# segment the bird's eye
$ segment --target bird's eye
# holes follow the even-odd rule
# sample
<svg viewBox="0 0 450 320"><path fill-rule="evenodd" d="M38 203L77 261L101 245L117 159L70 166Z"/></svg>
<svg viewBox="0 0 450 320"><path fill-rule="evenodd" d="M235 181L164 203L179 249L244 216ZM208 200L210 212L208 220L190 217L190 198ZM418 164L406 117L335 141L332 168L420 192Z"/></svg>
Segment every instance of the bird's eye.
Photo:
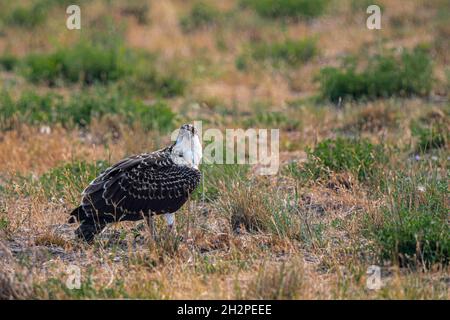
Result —
<svg viewBox="0 0 450 320"><path fill-rule="evenodd" d="M183 157L183 154L179 153L181 154L178 154L179 157Z"/></svg>

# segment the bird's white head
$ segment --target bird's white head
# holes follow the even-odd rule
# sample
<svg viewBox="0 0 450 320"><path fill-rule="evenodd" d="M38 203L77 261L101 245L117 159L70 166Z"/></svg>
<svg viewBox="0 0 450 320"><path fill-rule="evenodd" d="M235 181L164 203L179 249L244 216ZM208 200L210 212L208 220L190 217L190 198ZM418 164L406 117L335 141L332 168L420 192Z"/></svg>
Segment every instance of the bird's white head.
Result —
<svg viewBox="0 0 450 320"><path fill-rule="evenodd" d="M180 129L175 143L172 148L171 157L174 162L179 165L184 165L198 169L198 167L202 157L202 148L198 134L197 130L193 125L189 124L184 124Z"/></svg>

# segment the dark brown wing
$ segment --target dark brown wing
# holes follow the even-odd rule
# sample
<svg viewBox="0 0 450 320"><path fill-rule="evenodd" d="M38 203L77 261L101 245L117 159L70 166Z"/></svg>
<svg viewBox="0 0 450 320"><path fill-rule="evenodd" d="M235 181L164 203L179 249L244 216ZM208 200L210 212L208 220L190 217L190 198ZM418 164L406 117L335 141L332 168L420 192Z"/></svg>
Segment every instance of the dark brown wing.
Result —
<svg viewBox="0 0 450 320"><path fill-rule="evenodd" d="M82 209L89 215L94 212L98 215L111 214L119 220L119 216L140 215L152 212L158 214L175 212L183 205L199 183L201 175L199 170L185 166L174 165L167 151L163 150L150 154L144 154L124 159L108 169L93 181L83 192Z"/></svg>

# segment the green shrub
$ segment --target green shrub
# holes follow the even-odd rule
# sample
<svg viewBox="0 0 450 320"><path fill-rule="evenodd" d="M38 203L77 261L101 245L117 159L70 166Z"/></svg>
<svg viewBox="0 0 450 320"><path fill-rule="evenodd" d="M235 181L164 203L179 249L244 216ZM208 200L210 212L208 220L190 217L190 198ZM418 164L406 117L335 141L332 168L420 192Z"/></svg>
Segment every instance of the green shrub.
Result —
<svg viewBox="0 0 450 320"><path fill-rule="evenodd" d="M433 78L432 73L432 63L430 58L424 50L420 49L416 49L412 51L405 51L399 58L395 57L391 54L371 57L368 66L363 71L357 71L355 61L348 63L342 68L327 67L322 69L319 78L322 97L336 103L342 98L360 99L365 98L372 99L384 97L398 96L427 95L431 90Z"/></svg>
<svg viewBox="0 0 450 320"><path fill-rule="evenodd" d="M293 176L304 179L327 179L331 173L349 172L355 175L359 181L365 181L376 177L378 165L383 162L386 157L382 146L372 144L368 141L364 139L337 138L335 139L327 139L319 143L313 150L307 149L308 158L300 170L295 163L288 166L288 170Z"/></svg>
<svg viewBox="0 0 450 320"><path fill-rule="evenodd" d="M188 83L183 79L172 73L173 74L164 75L157 72L152 66L148 66L148 67L136 70L132 76L125 81L124 88L128 91L134 92L138 94L145 94L147 92L151 92L160 97L169 98L183 94Z"/></svg>
<svg viewBox="0 0 450 320"><path fill-rule="evenodd" d="M34 92L24 92L18 99L14 99L6 92L4 90L0 96L0 130L7 130L12 129L16 120L20 123L37 124L49 124L57 122L59 117L57 111L62 99L60 96L53 94L40 95Z"/></svg>
<svg viewBox="0 0 450 320"><path fill-rule="evenodd" d="M31 54L25 58L25 64L27 68L25 75L27 79L33 82L41 82L45 81L51 84L55 84L56 80L61 77L61 67L62 61L58 61L57 55L35 54Z"/></svg>
<svg viewBox="0 0 450 320"><path fill-rule="evenodd" d="M150 105L117 92L110 92L103 88L94 88L94 90L81 93L77 93L66 99L59 95L53 94L39 95L34 92L24 92L18 99L13 99L8 93L4 92L0 97L0 128L3 130L11 129L16 120L22 123L27 123L33 125L40 125L44 124L49 125L59 123L66 127L74 125L83 126L89 125L93 118L100 118L106 115L119 115L122 120L128 125L132 125L139 122L145 130L159 130L166 132L173 129L175 115L164 102L158 101Z"/></svg>
<svg viewBox="0 0 450 320"><path fill-rule="evenodd" d="M245 56L244 55L240 55L236 58L235 63L235 65L237 70L242 71L246 70L248 66L248 62Z"/></svg>
<svg viewBox="0 0 450 320"><path fill-rule="evenodd" d="M160 75L156 77L154 82L150 84L152 91L158 93L163 97L167 97L167 98L176 96L181 95L184 93L186 86L186 81L173 74L167 75Z"/></svg>
<svg viewBox="0 0 450 320"><path fill-rule="evenodd" d="M137 122L139 118L141 123L144 129L150 130L156 130L162 132L168 132L173 129L174 123L175 115L165 102L161 101L157 101L151 105L140 103L137 106L133 116L130 118L130 122Z"/></svg>
<svg viewBox="0 0 450 320"><path fill-rule="evenodd" d="M7 230L10 224L9 220L5 217L1 216L3 217L0 217L0 230Z"/></svg>
<svg viewBox="0 0 450 320"><path fill-rule="evenodd" d="M2 56L0 56L0 68L1 68L6 71L12 71L18 63L19 59L15 56L11 54L5 54Z"/></svg>
<svg viewBox="0 0 450 320"><path fill-rule="evenodd" d="M270 44L262 43L252 46L251 51L251 55L254 60L261 61L270 61L275 65L279 65L280 63L284 63L292 65L297 65L301 63L304 63L312 59L317 53L316 42L312 39L305 39L300 41L288 40L282 42Z"/></svg>
<svg viewBox="0 0 450 320"><path fill-rule="evenodd" d="M380 225L369 220L368 227L370 237L374 239L381 259L388 259L403 266L419 264L448 263L450 255L450 227L448 219L449 208L448 203L448 177L438 178L438 174L427 168L412 170L410 174L398 173L385 183L389 192L389 204L382 208L383 221Z"/></svg>
<svg viewBox="0 0 450 320"><path fill-rule="evenodd" d="M0 19L2 19L5 25L16 26L23 28L33 28L44 24L48 16L48 12L54 7L57 6L61 9L65 10L71 3L71 1L65 0L35 0L31 1L1 1L2 10L0 10ZM79 0L76 4L81 5L84 0Z"/></svg>
<svg viewBox="0 0 450 320"><path fill-rule="evenodd" d="M6 18L6 23L9 25L17 26L25 28L32 28L43 23L47 17L47 6L44 1L38 1L30 7L21 6L14 8Z"/></svg>
<svg viewBox="0 0 450 320"><path fill-rule="evenodd" d="M127 57L124 49L119 46L106 47L85 42L81 42L70 48L62 48L50 54L42 53L34 53L27 56L25 60L26 69L24 74L31 82L46 82L51 85L56 84L58 80L63 80L69 82L81 82L85 84L91 84L97 82L105 83L111 81L116 80L128 72L125 62Z"/></svg>
<svg viewBox="0 0 450 320"><path fill-rule="evenodd" d="M185 32L189 32L216 24L220 18L220 11L216 7L211 4L207 2L196 2L191 9L188 15L183 17L180 22L181 27Z"/></svg>
<svg viewBox="0 0 450 320"><path fill-rule="evenodd" d="M187 84L184 80L173 73L163 74L156 71L154 57L150 54L135 50L126 49L119 40L100 40L95 43L82 41L69 48L61 48L52 53L33 53L25 57L22 70L27 79L35 83L44 82L51 86L62 83L81 83L86 85L103 84L114 82L119 82L122 89L127 92L136 93L144 93L151 92L160 97L171 97L183 94Z"/></svg>
<svg viewBox="0 0 450 320"><path fill-rule="evenodd" d="M296 19L307 18L313 18L323 14L329 2L328 0L316 0L312 1L308 0L242 0L241 2L243 6L248 7L256 11L260 16L270 18L292 18Z"/></svg>

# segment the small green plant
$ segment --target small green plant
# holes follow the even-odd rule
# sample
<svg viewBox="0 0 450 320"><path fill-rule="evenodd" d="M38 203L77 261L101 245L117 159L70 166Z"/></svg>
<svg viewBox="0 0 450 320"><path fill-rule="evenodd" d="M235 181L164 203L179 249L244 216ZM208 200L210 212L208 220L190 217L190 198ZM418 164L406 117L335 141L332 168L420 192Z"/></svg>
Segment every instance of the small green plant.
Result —
<svg viewBox="0 0 450 320"><path fill-rule="evenodd" d="M376 176L378 166L386 157L382 145L375 145L364 139L339 138L333 139L327 139L321 142L313 149L307 149L308 159L300 169L295 163L290 164L287 169L289 173L298 178L307 179L327 179L331 173L349 172L355 175L359 181L365 181Z"/></svg>
<svg viewBox="0 0 450 320"><path fill-rule="evenodd" d="M162 132L168 132L172 129L174 125L175 115L165 102L161 101L157 101L151 105L141 104L143 103L138 104L135 115L131 119L132 122L136 122L140 121L144 129L151 130L156 130Z"/></svg>
<svg viewBox="0 0 450 320"><path fill-rule="evenodd" d="M104 83L118 79L130 71L125 62L127 58L127 53L121 46L117 45L109 46L95 45L91 43L82 41L70 48L61 48L54 52L49 54L45 53L34 53L27 56L25 60L25 69L24 74L31 82L46 82L50 85L55 85L58 81L79 82L86 84L91 84L97 82Z"/></svg>
<svg viewBox="0 0 450 320"><path fill-rule="evenodd" d="M86 85L98 84L103 85L118 82L120 88L127 92L145 95L152 93L158 97L171 97L183 94L187 83L173 72L166 74L158 72L155 67L155 56L138 50L132 50L124 47L120 39L113 38L109 40L101 39L95 43L85 40L79 42L72 47L59 49L51 53L32 53L25 57L21 70L25 77L31 82L47 84L51 86L68 83L80 83Z"/></svg>
<svg viewBox="0 0 450 320"><path fill-rule="evenodd" d="M32 124L49 124L57 121L57 113L55 112L59 103L60 103L61 97L53 94L39 95L34 92L24 92L18 99L13 99L9 93L5 91L3 91L0 96L0 130L8 130L13 128L16 122Z"/></svg>
<svg viewBox="0 0 450 320"><path fill-rule="evenodd" d="M253 45L251 49L251 55L254 60L259 61L271 61L276 66L281 64L296 65L310 61L317 53L316 41L308 38L300 41L288 40L282 42L269 44L263 43Z"/></svg>
<svg viewBox="0 0 450 320"><path fill-rule="evenodd" d="M317 0L313 1L305 0L242 0L241 2L244 7L248 7L256 11L260 16L268 18L284 18L298 19L313 18L322 15L327 7L330 0Z"/></svg>
<svg viewBox="0 0 450 320"><path fill-rule="evenodd" d="M3 22L5 26L10 26L30 29L44 25L48 17L48 13L54 8L57 7L60 9L65 8L70 5L70 1L54 0L35 0L31 1L20 1L16 2L10 1L2 1L2 9L0 12L0 23ZM84 0L81 0L77 2L80 6Z"/></svg>
<svg viewBox="0 0 450 320"><path fill-rule="evenodd" d="M449 208L448 203L448 178L439 177L436 170L425 168L416 168L409 173L399 172L385 182L389 197L388 203L382 210L382 220L381 225L369 220L368 228L370 237L375 240L378 250L380 259L390 260L403 266L416 264L428 266L435 263L448 263L450 255L450 225L448 219Z"/></svg>
<svg viewBox="0 0 450 320"><path fill-rule="evenodd" d="M417 95L422 96L426 95L430 92L433 80L431 59L425 50L417 48L412 51L405 51L400 57L396 57L390 54L371 57L368 66L363 71L357 71L356 60L347 61L343 68L327 67L322 69L319 78L322 97L336 103L341 99L345 98L358 99L365 98L372 99L395 96L408 96Z"/></svg>
<svg viewBox="0 0 450 320"><path fill-rule="evenodd" d="M135 70L131 76L127 78L123 87L128 90L144 96L146 93L151 92L160 97L168 98L181 95L183 94L187 86L187 82L173 73L165 75L157 72L152 66L148 66L148 67Z"/></svg>
<svg viewBox="0 0 450 320"><path fill-rule="evenodd" d="M48 10L46 1L36 1L34 4L28 7L26 6L19 6L13 9L6 18L6 22L8 25L17 26L25 28L32 28L43 23L47 16L47 10Z"/></svg>
<svg viewBox="0 0 450 320"><path fill-rule="evenodd" d="M0 57L0 68L1 68L6 71L11 71L15 68L19 61L19 60L16 56L7 53L1 56Z"/></svg>
<svg viewBox="0 0 450 320"><path fill-rule="evenodd" d="M5 217L0 217L0 230L7 230L7 228L8 228L10 224L9 220Z"/></svg>
<svg viewBox="0 0 450 320"><path fill-rule="evenodd" d="M211 4L207 2L195 2L189 13L189 14L183 17L180 22L181 28L186 32L194 31L195 30L206 27L211 26L217 23L220 18L220 11L216 7Z"/></svg>
<svg viewBox="0 0 450 320"><path fill-rule="evenodd" d="M246 56L244 55L240 55L236 58L235 62L235 66L237 70L242 71L246 70L248 66L248 60Z"/></svg>

